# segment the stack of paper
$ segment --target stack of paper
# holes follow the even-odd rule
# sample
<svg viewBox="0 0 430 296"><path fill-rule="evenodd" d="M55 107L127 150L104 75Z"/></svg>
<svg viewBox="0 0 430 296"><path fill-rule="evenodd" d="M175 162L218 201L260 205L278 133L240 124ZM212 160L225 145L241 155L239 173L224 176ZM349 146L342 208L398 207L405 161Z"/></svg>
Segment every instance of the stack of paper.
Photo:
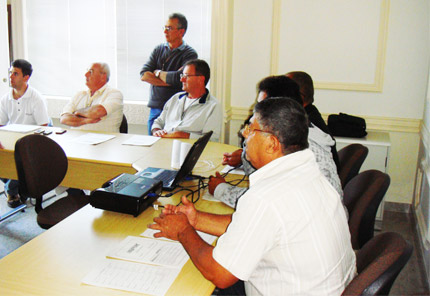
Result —
<svg viewBox="0 0 430 296"><path fill-rule="evenodd" d="M115 248L110 251L107 256L102 265L86 275L82 282L90 285L142 293L158 296L165 295L186 262L188 261L189 257L185 250L179 242L166 239L153 239L153 233L158 231L148 229L139 237L129 236L125 239ZM202 233L199 233L205 241L211 244L215 241L216 237Z"/></svg>

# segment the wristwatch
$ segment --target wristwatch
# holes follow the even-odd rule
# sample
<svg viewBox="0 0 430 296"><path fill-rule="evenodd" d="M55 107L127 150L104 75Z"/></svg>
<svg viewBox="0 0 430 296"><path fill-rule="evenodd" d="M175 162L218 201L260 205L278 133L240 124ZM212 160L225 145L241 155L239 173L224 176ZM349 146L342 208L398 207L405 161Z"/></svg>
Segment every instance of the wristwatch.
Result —
<svg viewBox="0 0 430 296"><path fill-rule="evenodd" d="M155 75L158 79L160 76L161 70L156 70L155 73Z"/></svg>

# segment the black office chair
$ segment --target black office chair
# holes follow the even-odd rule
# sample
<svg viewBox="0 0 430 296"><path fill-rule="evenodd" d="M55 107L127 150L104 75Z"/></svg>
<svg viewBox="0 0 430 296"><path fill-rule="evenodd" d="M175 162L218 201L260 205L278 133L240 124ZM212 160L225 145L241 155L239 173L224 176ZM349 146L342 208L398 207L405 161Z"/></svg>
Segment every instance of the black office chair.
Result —
<svg viewBox="0 0 430 296"><path fill-rule="evenodd" d="M390 176L377 170L367 170L355 176L352 180L348 182L344 189L344 194L343 201L349 213L349 221L348 221L352 245L355 250L359 249L368 241L373 237L376 214L379 206L390 184Z"/></svg>
<svg viewBox="0 0 430 296"><path fill-rule="evenodd" d="M366 146L356 143L347 146L343 148L338 151L339 163L339 167L338 171L341 184L343 189L350 180L357 175L368 154L368 149Z"/></svg>
<svg viewBox="0 0 430 296"><path fill-rule="evenodd" d="M123 115L123 118L119 129L120 133L128 133L128 123L125 115Z"/></svg>
<svg viewBox="0 0 430 296"><path fill-rule="evenodd" d="M388 295L393 284L398 275L411 257L413 247L399 234L392 232L386 232L378 235L373 238L362 247L356 254L357 271L358 275L347 285L342 295L354 296L363 295L369 296L374 295Z"/></svg>
<svg viewBox="0 0 430 296"><path fill-rule="evenodd" d="M48 229L84 206L89 203L89 197L81 193L71 194L54 202L45 208L42 207L43 195L57 187L62 181L66 174L68 166L68 160L62 148L54 141L46 136L38 135L28 135L16 141L15 148L15 160L19 183L19 190L22 197L36 198L35 210L37 213L37 222L43 229Z"/></svg>

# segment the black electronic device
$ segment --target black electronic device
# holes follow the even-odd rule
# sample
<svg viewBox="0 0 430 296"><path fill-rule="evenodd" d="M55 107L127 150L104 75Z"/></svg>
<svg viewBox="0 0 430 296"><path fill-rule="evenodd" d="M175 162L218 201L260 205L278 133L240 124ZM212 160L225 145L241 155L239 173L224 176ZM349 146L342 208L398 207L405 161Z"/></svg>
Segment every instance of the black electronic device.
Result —
<svg viewBox="0 0 430 296"><path fill-rule="evenodd" d="M158 180L143 177L136 175L128 174L124 173L107 182L101 187L91 192L90 199L90 203L93 207L111 211L119 212L133 215L136 217L153 203L158 198L162 191L162 182Z"/></svg>
<svg viewBox="0 0 430 296"><path fill-rule="evenodd" d="M136 175L149 178L156 180L162 181L164 190L170 191L174 190L177 186L187 175L191 174L192 171L208 142L213 132L210 131L198 139L193 145L185 158L183 163L181 167L178 171L159 168L149 167L144 170L140 172L136 173Z"/></svg>

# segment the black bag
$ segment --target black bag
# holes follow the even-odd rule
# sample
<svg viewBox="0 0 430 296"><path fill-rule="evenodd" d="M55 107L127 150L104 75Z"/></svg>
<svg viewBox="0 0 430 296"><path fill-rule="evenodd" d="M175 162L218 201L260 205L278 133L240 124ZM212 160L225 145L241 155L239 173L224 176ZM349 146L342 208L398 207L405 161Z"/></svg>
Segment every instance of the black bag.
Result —
<svg viewBox="0 0 430 296"><path fill-rule="evenodd" d="M328 127L332 136L350 137L357 138L361 138L367 135L366 128L366 123L364 119L360 117L353 116L343 113L339 113L339 115L335 114L328 115Z"/></svg>

